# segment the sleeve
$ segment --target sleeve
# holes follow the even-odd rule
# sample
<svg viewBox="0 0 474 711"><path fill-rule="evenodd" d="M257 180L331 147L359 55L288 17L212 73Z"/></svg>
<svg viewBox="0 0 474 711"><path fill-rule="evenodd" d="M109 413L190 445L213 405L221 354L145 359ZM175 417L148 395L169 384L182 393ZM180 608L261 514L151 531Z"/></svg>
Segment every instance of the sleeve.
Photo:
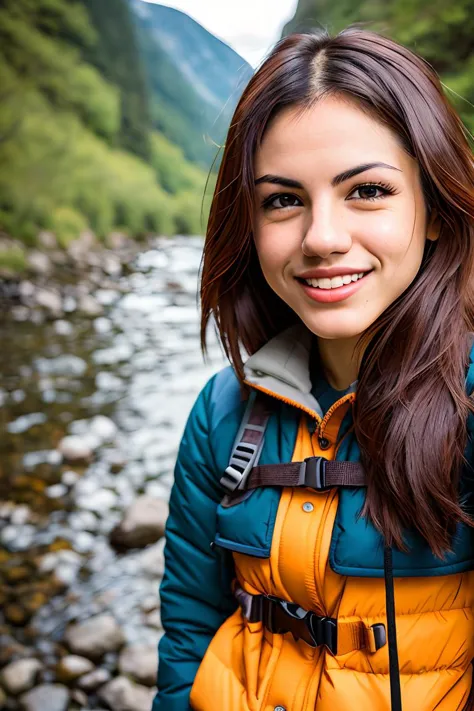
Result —
<svg viewBox="0 0 474 711"><path fill-rule="evenodd" d="M165 529L166 542L164 551L165 569L160 588L162 624L165 632L159 642L158 691L151 711L191 711L189 696L194 679L201 661L213 636L224 621L236 609L237 604L231 593L231 575L229 570L223 576L223 563L218 553L210 549L216 533L216 508L223 495L219 483L220 476L212 456L209 440L209 424L210 396L215 375L200 393L190 413L179 448L175 469L175 478L171 493L169 515Z"/></svg>

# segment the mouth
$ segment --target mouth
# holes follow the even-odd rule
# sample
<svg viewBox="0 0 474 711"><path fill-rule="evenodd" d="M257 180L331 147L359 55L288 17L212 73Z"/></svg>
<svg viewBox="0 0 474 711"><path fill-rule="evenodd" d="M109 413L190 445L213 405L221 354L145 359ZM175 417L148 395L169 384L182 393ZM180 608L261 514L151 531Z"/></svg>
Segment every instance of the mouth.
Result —
<svg viewBox="0 0 474 711"><path fill-rule="evenodd" d="M325 304L331 304L343 301L347 299L357 292L363 285L365 281L374 270L355 274L319 279L304 279L300 277L296 277L306 295L313 301Z"/></svg>
<svg viewBox="0 0 474 711"><path fill-rule="evenodd" d="M361 280L374 270L370 270L365 272L355 273L350 275L338 276L330 278L310 279L304 279L300 277L296 277L296 280L305 285L316 289L327 290L334 290Z"/></svg>

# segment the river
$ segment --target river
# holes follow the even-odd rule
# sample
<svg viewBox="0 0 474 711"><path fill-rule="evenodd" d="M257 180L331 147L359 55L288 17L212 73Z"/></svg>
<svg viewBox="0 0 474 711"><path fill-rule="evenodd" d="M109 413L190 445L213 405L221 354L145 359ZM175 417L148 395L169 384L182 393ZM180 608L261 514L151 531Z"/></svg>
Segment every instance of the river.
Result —
<svg viewBox="0 0 474 711"><path fill-rule="evenodd" d="M1 448L0 461L0 597L4 614L0 628L0 664L32 656L42 664L34 684L55 683L57 659L68 653L63 641L65 626L104 612L112 614L122 630L127 645L142 644L155 645L161 633L157 609L160 563L153 547L117 553L109 542L109 533L139 495L168 499L178 443L188 414L197 393L211 375L226 364L215 336L211 332L210 361L204 364L199 345L198 273L203 241L198 236L156 240L155 247L138 255L128 275L117 278L117 288L96 289L94 295L105 311L95 319L81 316L72 310L65 318L14 320L3 314L0 359ZM67 462L57 448L62 439L71 435L95 446L92 461ZM113 677L117 672L117 654L106 654L100 665ZM67 708L80 708L85 702L85 695L70 699ZM23 708L13 696L4 703L11 710ZM92 708L97 699L88 692L86 708Z"/></svg>

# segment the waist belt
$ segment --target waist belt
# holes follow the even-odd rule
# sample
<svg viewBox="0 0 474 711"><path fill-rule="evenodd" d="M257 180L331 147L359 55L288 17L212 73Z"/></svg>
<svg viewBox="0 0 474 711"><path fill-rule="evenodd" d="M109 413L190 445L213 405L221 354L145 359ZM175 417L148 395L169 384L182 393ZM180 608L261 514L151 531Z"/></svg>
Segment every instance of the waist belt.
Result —
<svg viewBox="0 0 474 711"><path fill-rule="evenodd" d="M371 653L375 652L386 644L386 631L384 623L377 623L369 626L360 621L348 621L317 615L310 611L306 611L295 603L285 601L270 595L252 595L236 585L234 589L234 594L241 607L244 617L250 622L262 622L265 628L275 634L282 634L290 632L296 640L301 639L309 645L313 647L325 645L333 655L341 655L353 651L363 649Z"/></svg>

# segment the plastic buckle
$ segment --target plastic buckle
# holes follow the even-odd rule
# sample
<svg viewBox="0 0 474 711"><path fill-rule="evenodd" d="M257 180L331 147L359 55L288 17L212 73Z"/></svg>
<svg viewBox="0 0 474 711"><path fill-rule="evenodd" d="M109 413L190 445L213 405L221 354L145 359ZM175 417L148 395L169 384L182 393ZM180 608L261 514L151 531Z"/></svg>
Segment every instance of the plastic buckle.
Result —
<svg viewBox="0 0 474 711"><path fill-rule="evenodd" d="M235 586L234 595L238 602L242 610L244 617L250 622L256 622L262 620L263 602L263 595L252 595L243 590L240 586Z"/></svg>
<svg viewBox="0 0 474 711"><path fill-rule="evenodd" d="M306 623L315 646L326 645L330 652L335 655L337 654L337 622L335 619L327 617L320 617L311 612L310 612L306 618Z"/></svg>
<svg viewBox="0 0 474 711"><path fill-rule="evenodd" d="M328 491L331 487L326 486L326 473L325 468L327 460L323 457L317 456L313 456L305 459L300 466L299 479L297 485L310 487L318 491Z"/></svg>
<svg viewBox="0 0 474 711"><path fill-rule="evenodd" d="M382 647L387 643L387 637L385 625L382 623L374 623L370 628L373 634L373 638L375 643L375 647L374 651L376 651Z"/></svg>
<svg viewBox="0 0 474 711"><path fill-rule="evenodd" d="M220 481L221 485L229 491L232 492L241 487L253 467L258 451L258 445L245 442L240 442L235 448L232 454L230 462L223 476Z"/></svg>

